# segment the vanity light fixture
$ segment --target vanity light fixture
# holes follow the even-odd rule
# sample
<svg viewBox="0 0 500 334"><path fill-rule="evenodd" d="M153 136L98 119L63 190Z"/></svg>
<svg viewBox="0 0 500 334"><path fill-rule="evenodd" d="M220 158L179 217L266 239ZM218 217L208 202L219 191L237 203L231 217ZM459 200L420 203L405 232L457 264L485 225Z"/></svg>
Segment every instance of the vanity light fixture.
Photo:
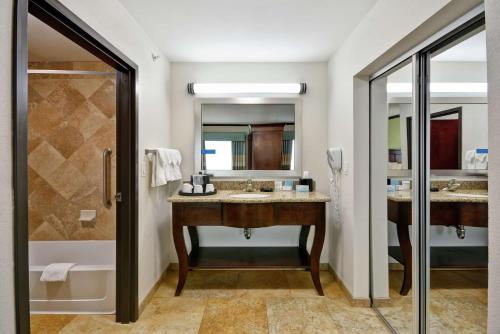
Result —
<svg viewBox="0 0 500 334"><path fill-rule="evenodd" d="M306 83L188 83L187 90L190 95L201 94L298 94L302 95L306 93L307 87Z"/></svg>

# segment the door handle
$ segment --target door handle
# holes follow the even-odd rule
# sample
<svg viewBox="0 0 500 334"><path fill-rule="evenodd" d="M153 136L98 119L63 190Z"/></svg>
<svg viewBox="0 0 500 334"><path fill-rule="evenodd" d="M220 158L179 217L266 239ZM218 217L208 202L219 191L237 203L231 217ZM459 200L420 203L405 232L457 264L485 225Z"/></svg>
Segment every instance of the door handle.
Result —
<svg viewBox="0 0 500 334"><path fill-rule="evenodd" d="M106 208L110 208L112 206L111 191L111 160L112 148L105 148L103 151L103 188L102 186L103 192L103 204Z"/></svg>

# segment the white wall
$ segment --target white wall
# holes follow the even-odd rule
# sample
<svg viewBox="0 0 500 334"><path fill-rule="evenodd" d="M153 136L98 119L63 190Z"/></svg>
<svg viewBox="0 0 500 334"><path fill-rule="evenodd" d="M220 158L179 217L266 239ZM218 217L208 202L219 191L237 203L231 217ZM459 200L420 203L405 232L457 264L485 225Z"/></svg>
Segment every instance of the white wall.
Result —
<svg viewBox="0 0 500 334"><path fill-rule="evenodd" d="M327 63L172 63L172 146L180 150L183 157L182 171L185 178L194 172L194 103L195 97L187 94L186 87L187 83L194 82L307 82L308 90L306 94L301 96L303 120L302 166L303 170L309 170L312 177L317 181L317 190L324 193L328 193L328 177L325 153L327 145ZM264 229L254 229L252 239L248 241L244 239L240 229L216 228L200 229L200 244L207 246L239 246L276 245L285 246L297 244L298 229L293 227L275 227ZM325 241L325 246L320 262L328 262L328 241ZM171 262L177 262L176 253L171 251Z"/></svg>
<svg viewBox="0 0 500 334"><path fill-rule="evenodd" d="M489 142L490 146L489 165L489 189L490 203L495 203L489 206L489 270L488 293L488 333L500 333L500 299L497 297L500 296L500 212L500 170L500 131L497 130L500 126L500 60L498 56L500 53L500 2L497 0L486 0L486 26L488 66L488 93L489 115Z"/></svg>
<svg viewBox="0 0 500 334"><path fill-rule="evenodd" d="M372 224L371 241L371 252L373 287L373 298L389 298L388 255L387 248L388 244L387 195L387 154L377 154L377 152L388 152L388 123L387 116L388 112L387 93L387 77L384 76L373 81L370 90L370 108L372 112L371 118L370 147L372 153L370 159L370 178L371 185L370 190L372 207L371 210Z"/></svg>
<svg viewBox="0 0 500 334"><path fill-rule="evenodd" d="M368 230L369 224L368 207L369 203L368 188L368 140L369 122L367 78L362 76L354 80L360 73L369 74L401 54L473 7L478 1L423 0L417 1L379 0L358 25L329 61L329 87L328 138L329 146L339 146L343 148L344 157L349 165L349 170L342 178L342 222L330 222L334 228L331 234L330 260L335 271L355 298L367 298L369 293L369 236ZM444 6L448 7L435 16Z"/></svg>
<svg viewBox="0 0 500 334"><path fill-rule="evenodd" d="M12 88L10 84L12 61L11 63L12 27L13 5L13 0L0 1L0 46L0 77L2 81L0 85L0 154L3 158L0 168L0 277L0 333L15 333L14 282L13 243L12 169L12 148L11 143L12 139L11 124L12 113L11 96Z"/></svg>
<svg viewBox="0 0 500 334"><path fill-rule="evenodd" d="M139 113L139 145L138 160L143 161L145 147L169 147L170 101L169 92L170 64L161 51L157 48L138 24L121 4L118 0L101 1L97 0L80 1L76 0L63 0L60 1L139 66L138 76L139 82L138 93ZM150 178L139 177L139 302L143 299L169 264L170 234L170 211L166 201L168 194L168 189L164 187L152 190L149 186ZM161 56L156 62L152 61L151 52Z"/></svg>

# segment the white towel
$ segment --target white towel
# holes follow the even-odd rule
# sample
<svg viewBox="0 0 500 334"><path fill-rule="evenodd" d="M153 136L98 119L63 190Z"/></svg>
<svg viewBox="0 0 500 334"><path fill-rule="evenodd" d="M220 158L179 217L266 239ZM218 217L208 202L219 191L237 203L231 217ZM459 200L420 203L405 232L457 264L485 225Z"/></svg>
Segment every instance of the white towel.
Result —
<svg viewBox="0 0 500 334"><path fill-rule="evenodd" d="M476 151L477 150L468 150L465 155L465 159L464 159L466 163L465 169L476 169L475 163Z"/></svg>
<svg viewBox="0 0 500 334"><path fill-rule="evenodd" d="M151 187L157 187L166 184L167 182L165 178L165 173L161 173L161 170L163 170L160 165L159 158L156 153L148 153L148 157L151 162L152 167L151 178Z"/></svg>
<svg viewBox="0 0 500 334"><path fill-rule="evenodd" d="M40 278L40 281L45 282L62 282L66 281L68 273L75 263L52 263L47 266L44 270Z"/></svg>
<svg viewBox="0 0 500 334"><path fill-rule="evenodd" d="M475 158L475 169L488 169L488 153L476 153Z"/></svg>
<svg viewBox="0 0 500 334"><path fill-rule="evenodd" d="M181 154L178 150L172 149L161 148L153 149L153 153L149 153L148 156L152 163L152 177L151 186L156 187L164 185L168 182L174 181L182 179L182 174L180 168L182 160Z"/></svg>

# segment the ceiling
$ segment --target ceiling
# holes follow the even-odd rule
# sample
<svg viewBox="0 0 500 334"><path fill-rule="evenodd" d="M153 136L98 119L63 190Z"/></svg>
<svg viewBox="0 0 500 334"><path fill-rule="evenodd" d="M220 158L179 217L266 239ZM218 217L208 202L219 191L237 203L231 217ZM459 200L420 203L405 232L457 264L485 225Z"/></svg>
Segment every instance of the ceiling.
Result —
<svg viewBox="0 0 500 334"><path fill-rule="evenodd" d="M84 49L42 22L33 16L28 14L28 53L29 61L98 61L100 60Z"/></svg>
<svg viewBox="0 0 500 334"><path fill-rule="evenodd" d="M486 34L484 30L477 34L452 47L440 54L432 58L432 61L455 62L486 62Z"/></svg>
<svg viewBox="0 0 500 334"><path fill-rule="evenodd" d="M164 52L170 61L195 61L206 62L210 61L247 62L326 61L341 44L374 4L377 0L358 0L354 1L336 0L316 0L312 1L294 0L213 0L209 1L191 0L120 0L149 36Z"/></svg>

